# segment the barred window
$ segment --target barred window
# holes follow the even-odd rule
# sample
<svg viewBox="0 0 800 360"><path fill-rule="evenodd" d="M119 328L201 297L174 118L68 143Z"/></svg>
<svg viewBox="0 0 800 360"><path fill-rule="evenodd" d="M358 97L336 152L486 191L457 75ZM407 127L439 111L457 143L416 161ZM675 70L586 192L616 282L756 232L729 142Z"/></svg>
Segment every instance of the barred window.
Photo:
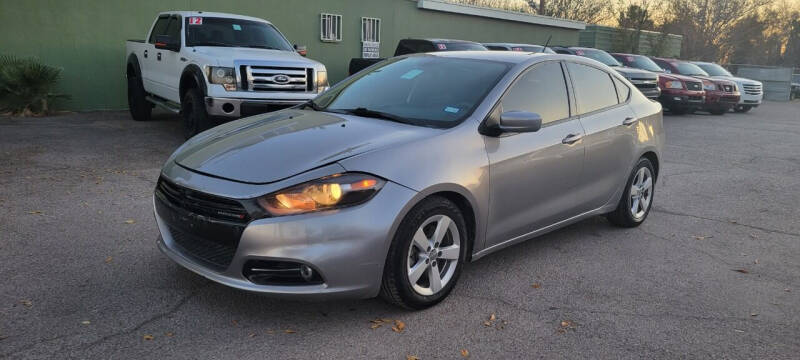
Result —
<svg viewBox="0 0 800 360"><path fill-rule="evenodd" d="M337 42L342 41L342 16L340 15L322 13L320 18L320 22L321 28L320 37L321 41L332 42Z"/></svg>
<svg viewBox="0 0 800 360"><path fill-rule="evenodd" d="M377 18L362 17L361 22L362 27L361 34L361 42L380 42L380 25L381 19Z"/></svg>

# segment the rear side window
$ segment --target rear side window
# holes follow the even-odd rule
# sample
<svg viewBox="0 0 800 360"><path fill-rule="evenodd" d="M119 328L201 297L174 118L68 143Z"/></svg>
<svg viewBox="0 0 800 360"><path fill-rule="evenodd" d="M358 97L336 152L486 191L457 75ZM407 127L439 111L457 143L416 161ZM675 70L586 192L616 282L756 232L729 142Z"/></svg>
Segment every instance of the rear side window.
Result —
<svg viewBox="0 0 800 360"><path fill-rule="evenodd" d="M491 50L504 51L508 51L508 49L506 47L493 45L490 45L486 47Z"/></svg>
<svg viewBox="0 0 800 360"><path fill-rule="evenodd" d="M576 101L580 114L588 113L619 104L619 99L613 82L611 76L606 72L590 66L570 62L567 64L575 89Z"/></svg>
<svg viewBox="0 0 800 360"><path fill-rule="evenodd" d="M521 75L504 96L501 102L502 111L526 111L536 113L541 116L543 125L549 123L569 117L569 102L565 79L560 63L552 61L536 65Z"/></svg>
<svg viewBox="0 0 800 360"><path fill-rule="evenodd" d="M167 16L162 16L164 17L159 17L154 26L149 37L148 42L151 43L155 43L155 37L158 35L162 35L166 34L166 30L169 23L170 18Z"/></svg>
<svg viewBox="0 0 800 360"><path fill-rule="evenodd" d="M614 77L612 77L615 86L617 91L617 95L619 102L619 103L623 103L627 101L630 95L630 89L628 86L618 79Z"/></svg>

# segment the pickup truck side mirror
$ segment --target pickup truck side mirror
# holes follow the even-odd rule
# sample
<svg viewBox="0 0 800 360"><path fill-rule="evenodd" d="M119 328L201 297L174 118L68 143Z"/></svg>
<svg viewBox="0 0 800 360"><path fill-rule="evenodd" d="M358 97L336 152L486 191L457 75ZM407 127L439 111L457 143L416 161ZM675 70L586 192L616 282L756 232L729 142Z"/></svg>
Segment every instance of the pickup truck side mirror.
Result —
<svg viewBox="0 0 800 360"><path fill-rule="evenodd" d="M499 126L499 130L503 132L512 132L516 133L525 132L536 132L541 128L542 122L541 116L539 114L525 111L507 111L500 114Z"/></svg>
<svg viewBox="0 0 800 360"><path fill-rule="evenodd" d="M298 54L305 57L307 54L307 50L305 45L300 45L294 44L294 48Z"/></svg>
<svg viewBox="0 0 800 360"><path fill-rule="evenodd" d="M155 41L155 48L179 52L180 48L180 42L179 44L180 39L173 39L173 37L169 35L157 35Z"/></svg>

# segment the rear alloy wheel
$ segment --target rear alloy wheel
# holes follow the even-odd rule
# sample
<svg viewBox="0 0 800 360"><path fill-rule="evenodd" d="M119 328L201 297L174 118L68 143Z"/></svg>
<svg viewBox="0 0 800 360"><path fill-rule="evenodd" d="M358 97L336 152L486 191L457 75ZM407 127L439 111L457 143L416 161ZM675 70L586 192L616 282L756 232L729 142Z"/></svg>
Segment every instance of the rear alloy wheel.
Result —
<svg viewBox="0 0 800 360"><path fill-rule="evenodd" d="M399 306L411 309L421 309L429 307L443 300L453 288L460 274L462 264L467 255L468 241L468 234L463 216L457 206L447 199L439 197L433 197L423 201L412 209L401 224L390 248L385 267L381 288L381 296L386 300Z"/></svg>
<svg viewBox="0 0 800 360"><path fill-rule="evenodd" d="M627 227L635 227L641 224L646 218L651 208L654 194L654 188L655 182L654 171L651 161L645 158L640 159L629 178L626 184L625 192L619 202L617 208L606 216L610 222L618 226Z"/></svg>
<svg viewBox="0 0 800 360"><path fill-rule="evenodd" d="M744 105L738 105L734 108L734 112L739 113L745 113L751 110L752 108L752 106Z"/></svg>

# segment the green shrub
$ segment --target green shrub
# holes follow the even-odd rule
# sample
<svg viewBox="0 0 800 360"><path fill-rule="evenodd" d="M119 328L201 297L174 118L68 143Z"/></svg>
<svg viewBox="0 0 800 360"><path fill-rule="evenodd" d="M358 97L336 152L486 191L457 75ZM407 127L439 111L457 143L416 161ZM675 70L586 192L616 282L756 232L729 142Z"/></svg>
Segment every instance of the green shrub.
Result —
<svg viewBox="0 0 800 360"><path fill-rule="evenodd" d="M55 87L61 76L61 69L42 64L32 58L20 58L8 55L0 55L0 113L7 113L26 116L49 114L53 100L67 97L66 95L53 93Z"/></svg>

